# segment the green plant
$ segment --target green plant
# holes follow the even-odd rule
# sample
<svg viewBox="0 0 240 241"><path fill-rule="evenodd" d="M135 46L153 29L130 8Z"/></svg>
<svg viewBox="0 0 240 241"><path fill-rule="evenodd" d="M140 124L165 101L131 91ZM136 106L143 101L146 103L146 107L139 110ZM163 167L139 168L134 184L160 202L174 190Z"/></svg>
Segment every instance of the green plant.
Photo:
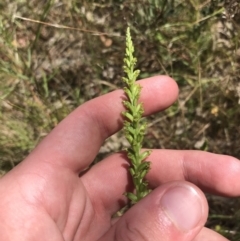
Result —
<svg viewBox="0 0 240 241"><path fill-rule="evenodd" d="M125 136L131 146L127 150L127 156L131 162L129 170L132 177L135 189L135 193L129 192L125 195L131 200L131 204L135 204L150 192L148 184L144 179L150 168L150 162L144 160L150 155L151 151L141 151L142 147L142 144L147 125L145 121L142 120L142 116L144 112L143 105L142 103L139 103L139 99L141 90L141 86L138 84L136 84L136 80L140 72L139 70L134 70L137 60L134 56L134 48L130 33L130 29L128 26L126 34L126 49L123 69L127 76L122 78L127 87L123 88L128 99L123 101L123 103L126 109L123 113L125 118L124 125L124 130Z"/></svg>

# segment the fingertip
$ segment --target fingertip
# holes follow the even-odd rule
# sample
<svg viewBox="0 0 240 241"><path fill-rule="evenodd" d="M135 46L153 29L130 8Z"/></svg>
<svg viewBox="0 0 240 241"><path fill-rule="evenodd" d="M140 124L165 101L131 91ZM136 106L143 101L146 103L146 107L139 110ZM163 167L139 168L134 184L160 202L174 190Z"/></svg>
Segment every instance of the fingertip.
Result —
<svg viewBox="0 0 240 241"><path fill-rule="evenodd" d="M171 92L178 96L179 90L177 83L174 79L169 76L165 75L158 75L154 76L140 80L140 82L144 83L144 88L146 88L146 92L149 89L161 90L162 89L166 90L166 89L170 90L171 90ZM151 84L148 83L151 82Z"/></svg>
<svg viewBox="0 0 240 241"><path fill-rule="evenodd" d="M169 76L165 75L159 75L154 77L156 78L158 82L158 85L162 86L161 85L165 87L166 85L167 87L167 88L171 89L172 92L177 95L179 94L179 88L177 83L174 79Z"/></svg>
<svg viewBox="0 0 240 241"><path fill-rule="evenodd" d="M146 115L154 113L160 110L163 110L167 108L175 102L178 97L179 91L178 85L177 84L175 80L168 76L162 75L157 75L159 76L155 76L144 79L139 82L143 87L141 94L141 101L143 102ZM156 111L152 112L153 106ZM148 109L152 111L149 113Z"/></svg>

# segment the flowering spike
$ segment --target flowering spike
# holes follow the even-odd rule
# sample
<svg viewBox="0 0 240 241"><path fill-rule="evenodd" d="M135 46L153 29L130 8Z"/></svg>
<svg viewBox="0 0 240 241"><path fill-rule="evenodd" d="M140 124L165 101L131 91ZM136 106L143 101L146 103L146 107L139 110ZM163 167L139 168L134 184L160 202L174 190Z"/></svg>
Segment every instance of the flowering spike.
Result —
<svg viewBox="0 0 240 241"><path fill-rule="evenodd" d="M129 171L132 177L135 188L134 192L125 193L130 200L132 205L136 203L149 193L148 183L145 181L145 177L148 172L150 168L150 162L144 160L150 155L151 151L146 151L142 152L141 150L143 138L147 127L146 122L142 121L142 116L144 111L142 103L139 103L139 99L141 90L141 86L135 82L140 72L139 70L134 70L137 60L134 56L134 48L130 33L130 29L128 26L126 33L126 48L123 69L127 76L122 78L125 85L124 90L127 100L123 101L126 111L123 112L123 116L125 117L124 126L124 130L125 136L131 146L127 150L127 155L130 161L130 166Z"/></svg>

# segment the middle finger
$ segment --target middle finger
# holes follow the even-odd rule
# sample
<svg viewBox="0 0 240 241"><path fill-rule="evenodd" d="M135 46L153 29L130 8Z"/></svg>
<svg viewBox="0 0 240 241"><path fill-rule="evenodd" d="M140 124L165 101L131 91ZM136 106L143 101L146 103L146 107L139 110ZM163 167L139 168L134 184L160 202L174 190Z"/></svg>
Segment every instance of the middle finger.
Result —
<svg viewBox="0 0 240 241"><path fill-rule="evenodd" d="M236 181L240 175L240 161L230 156L221 155L200 151L187 151L165 150L154 150L148 159L151 161L150 171L147 175L147 179L151 187L154 188L164 183L171 181L183 180L191 182L200 187L203 191L228 196L236 196L240 195L240 183ZM127 198L122 194L133 189L131 178L128 171L129 164L124 153L116 153L106 158L106 159L92 167L86 174L81 177L84 184L92 200L100 199L102 201L96 205L103 205L103 210L108 210L112 214L118 210L127 203Z"/></svg>

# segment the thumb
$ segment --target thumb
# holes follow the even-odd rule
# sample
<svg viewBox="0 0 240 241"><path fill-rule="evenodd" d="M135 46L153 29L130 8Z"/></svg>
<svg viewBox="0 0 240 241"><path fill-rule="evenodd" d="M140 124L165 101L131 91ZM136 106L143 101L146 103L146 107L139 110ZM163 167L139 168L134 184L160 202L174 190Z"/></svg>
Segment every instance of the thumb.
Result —
<svg viewBox="0 0 240 241"><path fill-rule="evenodd" d="M103 238L106 241L130 241L134 240L139 241L157 241L161 240L168 241L192 241L203 227L206 221L208 213L208 207L206 199L204 195L199 188L187 182L172 182L163 185L155 189L146 197L130 209L117 221Z"/></svg>

